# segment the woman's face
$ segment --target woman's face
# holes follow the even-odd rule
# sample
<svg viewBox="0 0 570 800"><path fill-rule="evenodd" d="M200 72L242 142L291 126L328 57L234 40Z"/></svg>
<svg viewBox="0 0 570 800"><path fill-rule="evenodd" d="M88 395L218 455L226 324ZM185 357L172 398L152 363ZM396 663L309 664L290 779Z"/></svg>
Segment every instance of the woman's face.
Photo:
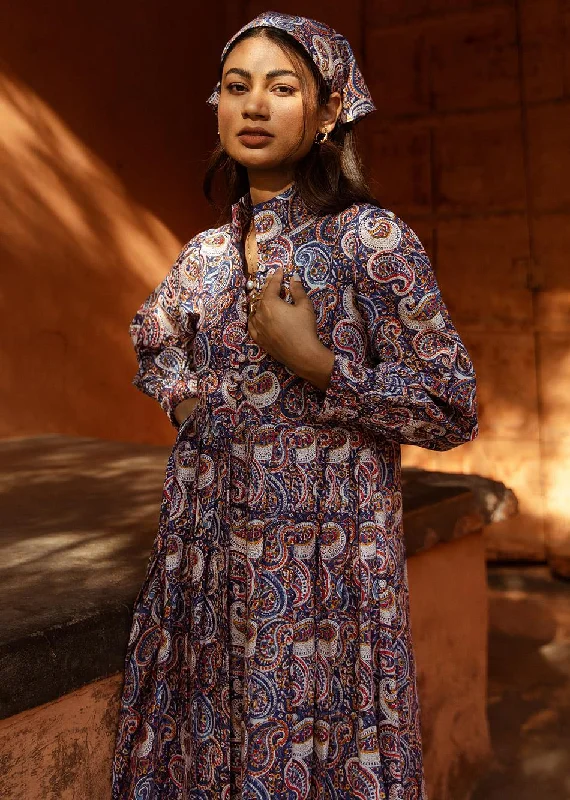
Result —
<svg viewBox="0 0 570 800"><path fill-rule="evenodd" d="M313 77L304 63L296 66L279 46L264 36L256 36L240 41L230 53L223 67L218 114L220 138L224 150L251 173L259 171L292 174L294 163L306 155L312 146L319 122L316 99L316 85ZM305 132L303 115L304 107L300 67L309 88L310 101Z"/></svg>

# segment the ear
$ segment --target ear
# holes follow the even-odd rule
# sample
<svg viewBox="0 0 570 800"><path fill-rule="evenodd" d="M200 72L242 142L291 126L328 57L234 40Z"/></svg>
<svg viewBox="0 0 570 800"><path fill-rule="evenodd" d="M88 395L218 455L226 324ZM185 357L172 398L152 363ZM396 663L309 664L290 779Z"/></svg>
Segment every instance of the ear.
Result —
<svg viewBox="0 0 570 800"><path fill-rule="evenodd" d="M318 109L318 123L320 131L326 131L330 132L334 128L342 109L342 101L340 93L335 91L331 93L330 97L326 104Z"/></svg>

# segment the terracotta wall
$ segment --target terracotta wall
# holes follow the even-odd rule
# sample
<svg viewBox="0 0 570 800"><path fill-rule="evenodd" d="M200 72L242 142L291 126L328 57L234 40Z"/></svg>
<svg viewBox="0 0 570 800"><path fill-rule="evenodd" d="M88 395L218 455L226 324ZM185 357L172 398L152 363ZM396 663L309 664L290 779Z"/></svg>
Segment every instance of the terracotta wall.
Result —
<svg viewBox="0 0 570 800"><path fill-rule="evenodd" d="M385 0L368 0L366 34L367 73L381 110L370 127L370 154L380 197L414 225L430 251L446 302L475 362L479 383L481 434L479 441L443 455L410 448L404 457L407 463L438 469L478 472L504 481L517 493L523 516L502 533L506 555L544 557L546 550L561 571L570 572L570 401L567 389L570 378L570 271L567 258L570 241L570 5L563 0L479 1L410 0L396 6Z"/></svg>
<svg viewBox="0 0 570 800"><path fill-rule="evenodd" d="M362 138L380 199L414 225L431 254L448 306L473 356L479 377L481 436L477 442L445 455L410 449L405 461L437 469L477 472L504 480L520 498L523 517L503 535L508 554L538 557L554 552L563 571L570 562L570 514L566 507L570 467L570 272L567 263L570 229L570 10L567 0L359 0L349 5L312 1L271 3L274 9L322 18L347 35L360 59L380 111L362 124ZM0 153L5 160L0 230L3 252L0 437L50 431L166 443L173 435L160 410L129 387L135 364L125 329L136 307L167 270L181 243L214 220L199 192L203 161L216 131L203 103L215 76L218 53L230 32L267 5L257 0L216 4L216 26L204 5L125 0L109 11L95 3L46 5L34 1L9 7L0 42L9 70L2 83Z"/></svg>
<svg viewBox="0 0 570 800"><path fill-rule="evenodd" d="M56 432L127 440L166 441L172 429L159 410L129 385L136 366L126 328L139 304L164 275L183 242L215 220L200 192L203 164L215 135L215 119L204 104L216 73L219 30L214 33L208 10L194 3L122 0L112 7L96 2L46 4L32 0L4 8L0 47L5 64L0 77L0 247L2 335L0 339L0 437ZM218 22L225 23L222 6Z"/></svg>

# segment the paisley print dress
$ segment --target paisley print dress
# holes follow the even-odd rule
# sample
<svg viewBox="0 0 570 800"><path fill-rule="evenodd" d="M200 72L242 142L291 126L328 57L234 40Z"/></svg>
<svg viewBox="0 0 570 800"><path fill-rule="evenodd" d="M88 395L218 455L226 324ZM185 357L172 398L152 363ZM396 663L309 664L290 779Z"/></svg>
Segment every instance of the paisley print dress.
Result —
<svg viewBox="0 0 570 800"><path fill-rule="evenodd" d="M183 250L173 268L136 314L130 329L141 366L134 384L159 401L176 426L173 410L184 398L198 397L197 408L179 429L167 468L159 526L146 578L135 604L114 761L112 798L121 800L425 800L420 725L409 618L400 479L400 443L408 443L443 451L476 436L475 382L471 361L449 318L425 252L413 231L391 213L369 204L353 205L340 214L311 217L294 187L252 208L249 194L233 207L230 224L198 234ZM336 355L329 388L322 392L267 355L248 335L242 237L253 213L260 269L285 268L285 282L297 270L316 311L319 338Z"/></svg>

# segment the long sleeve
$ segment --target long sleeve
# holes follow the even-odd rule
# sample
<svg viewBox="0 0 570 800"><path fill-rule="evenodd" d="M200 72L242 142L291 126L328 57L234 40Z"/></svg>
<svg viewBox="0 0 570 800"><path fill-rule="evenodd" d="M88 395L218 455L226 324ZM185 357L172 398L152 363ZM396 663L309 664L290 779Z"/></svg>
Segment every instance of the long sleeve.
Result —
<svg viewBox="0 0 570 800"><path fill-rule="evenodd" d="M390 440L436 450L447 450L475 438L477 433L476 385L472 362L452 323L442 299L428 257L414 232L390 212L370 207L358 218L355 229L347 239L354 252L352 284L353 298L345 298L345 309L357 309L333 329L332 346L335 358L330 383L318 412L318 420L343 424L356 424Z"/></svg>
<svg viewBox="0 0 570 800"><path fill-rule="evenodd" d="M130 333L139 364L139 369L133 380L133 384L144 393L158 401L174 426L179 427L173 410L183 400L197 396L197 380L193 365L191 347L196 331L195 325L197 316L192 290L199 267L199 259L196 254L197 249L192 240L182 251L167 276L142 305L131 322Z"/></svg>

